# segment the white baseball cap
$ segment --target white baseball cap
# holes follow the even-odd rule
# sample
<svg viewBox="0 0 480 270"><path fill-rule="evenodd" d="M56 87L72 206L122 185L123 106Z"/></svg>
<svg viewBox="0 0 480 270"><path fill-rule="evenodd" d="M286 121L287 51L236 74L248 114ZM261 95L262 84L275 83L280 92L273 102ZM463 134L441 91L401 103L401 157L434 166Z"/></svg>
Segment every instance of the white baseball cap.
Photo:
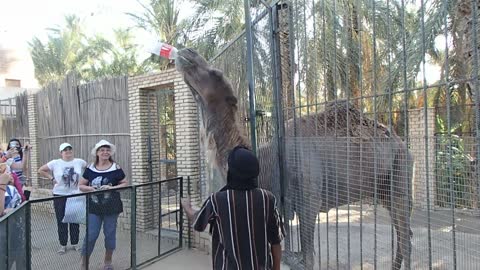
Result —
<svg viewBox="0 0 480 270"><path fill-rule="evenodd" d="M59 147L59 151L62 152L65 148L69 147L73 149L72 145L68 143L62 143Z"/></svg>

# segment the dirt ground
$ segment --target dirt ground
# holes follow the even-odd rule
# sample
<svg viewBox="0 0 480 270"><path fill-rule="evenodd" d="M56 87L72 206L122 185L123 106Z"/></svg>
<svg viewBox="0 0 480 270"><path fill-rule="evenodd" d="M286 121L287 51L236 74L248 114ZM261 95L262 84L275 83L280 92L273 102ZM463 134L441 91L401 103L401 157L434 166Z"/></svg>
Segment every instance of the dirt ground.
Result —
<svg viewBox="0 0 480 270"><path fill-rule="evenodd" d="M316 227L315 235L312 239L315 243L315 247L316 269L360 269L361 264L365 270L374 269L376 256L377 269L390 269L393 255L392 248L392 228L388 211L378 206L375 223L374 207L370 205L363 205L361 212L360 206L350 206L350 212L346 206L338 209L338 225L337 221L337 210L333 209L327 213L322 213ZM429 238L431 247L431 258L433 269L439 270L448 269L454 269L454 256L456 256L456 269L477 269L480 264L480 217L469 214L455 213L455 233L453 229L453 219L451 210L430 211L430 230L428 226L428 212L421 210L414 210L412 218L413 243L412 256L412 269L429 269ZM292 220L292 225L288 233L290 237L293 251L299 252L299 231L296 220ZM288 261L292 263L300 262L296 257ZM375 257L375 239L377 248Z"/></svg>

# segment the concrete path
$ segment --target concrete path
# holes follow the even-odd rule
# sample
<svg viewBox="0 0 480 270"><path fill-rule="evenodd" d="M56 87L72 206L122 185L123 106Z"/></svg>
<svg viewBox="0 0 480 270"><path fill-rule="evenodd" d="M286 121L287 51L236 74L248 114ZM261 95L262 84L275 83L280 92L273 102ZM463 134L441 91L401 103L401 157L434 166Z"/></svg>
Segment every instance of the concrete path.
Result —
<svg viewBox="0 0 480 270"><path fill-rule="evenodd" d="M155 270L159 269L178 270L192 269L199 270L212 270L211 261L211 257L206 252L202 252L197 250L187 250L185 249L178 252L172 254L151 265L146 266L141 270ZM287 266L282 265L282 270L290 270Z"/></svg>

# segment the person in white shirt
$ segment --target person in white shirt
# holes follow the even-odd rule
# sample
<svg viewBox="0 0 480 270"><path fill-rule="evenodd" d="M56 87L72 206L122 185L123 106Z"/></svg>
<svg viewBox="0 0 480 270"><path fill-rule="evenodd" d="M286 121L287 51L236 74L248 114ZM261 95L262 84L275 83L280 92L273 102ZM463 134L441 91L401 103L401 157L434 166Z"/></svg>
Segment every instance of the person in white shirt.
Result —
<svg viewBox="0 0 480 270"><path fill-rule="evenodd" d="M60 196L74 194L79 192L78 185L81 176L86 166L86 161L74 157L74 154L72 145L68 143L62 143L59 148L59 150L62 158L53 160L44 165L39 168L38 173L42 176L52 180L55 184L53 190L53 196ZM68 235L70 229L70 241L73 247L77 251L81 250L78 245L79 239L79 224L71 223L62 223L65 213L66 198L59 198L54 200L54 206L56 215L59 241L61 246L57 253L62 255L66 253L67 249Z"/></svg>

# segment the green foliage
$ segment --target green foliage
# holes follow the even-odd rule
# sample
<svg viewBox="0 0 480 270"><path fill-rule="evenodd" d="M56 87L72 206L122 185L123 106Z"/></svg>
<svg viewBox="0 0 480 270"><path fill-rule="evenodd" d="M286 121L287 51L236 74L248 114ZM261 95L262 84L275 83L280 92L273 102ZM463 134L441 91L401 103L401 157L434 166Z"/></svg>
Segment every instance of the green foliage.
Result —
<svg viewBox="0 0 480 270"><path fill-rule="evenodd" d="M471 163L473 159L466 151L464 139L451 133L456 131L459 127L458 125L450 128L450 135L448 135L448 128L445 122L439 117L437 117L437 130L445 133L436 135L436 160L435 164L436 184L436 204L442 207L451 207L453 203L455 208L475 208L473 198L476 189L471 185L476 182L472 173L472 167Z"/></svg>
<svg viewBox="0 0 480 270"><path fill-rule="evenodd" d="M62 27L48 29L49 33L46 42L41 41L38 37L34 37L29 44L35 71L35 76L41 86L45 86L52 82L57 82L63 79L68 73L74 73L78 75L80 80L86 81L93 80L104 77L124 75L133 75L143 73L149 69L148 63L138 63L136 56L137 52L133 42L133 36L129 30L121 29L114 29L114 41L112 42L99 35L91 37L86 35L80 19L74 15L67 15L65 18L66 24Z"/></svg>

